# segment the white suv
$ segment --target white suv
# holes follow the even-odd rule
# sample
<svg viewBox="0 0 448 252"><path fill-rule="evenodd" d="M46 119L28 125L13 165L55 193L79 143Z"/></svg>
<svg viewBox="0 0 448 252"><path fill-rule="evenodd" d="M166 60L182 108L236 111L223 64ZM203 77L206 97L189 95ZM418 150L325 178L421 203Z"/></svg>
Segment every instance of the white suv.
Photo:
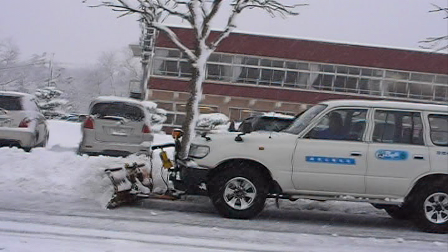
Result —
<svg viewBox="0 0 448 252"><path fill-rule="evenodd" d="M208 194L221 216L233 218L252 218L262 211L267 197L294 200L300 198L320 200L336 200L368 202L379 208L383 208L394 218L413 219L418 226L424 230L432 232L448 232L448 106L381 101L339 100L320 103L299 116L290 127L281 132L255 132L237 135L229 133L198 137L192 143L189 157L194 161L182 166L178 171L173 171L171 179L176 189L192 194Z"/></svg>
<svg viewBox="0 0 448 252"><path fill-rule="evenodd" d="M90 105L90 112L82 124L82 140L79 146L78 153L81 154L95 155L126 156L133 153L143 153L148 154L150 145L153 140L153 134L150 127L151 117L141 101L128 98L115 97L111 96L106 96L95 99Z"/></svg>
<svg viewBox="0 0 448 252"><path fill-rule="evenodd" d="M49 132L45 117L43 115L40 111L35 101L35 97L29 94L14 92L10 92L0 91L0 146L17 146L22 148L26 151L30 151L34 147L45 147L49 138Z"/></svg>

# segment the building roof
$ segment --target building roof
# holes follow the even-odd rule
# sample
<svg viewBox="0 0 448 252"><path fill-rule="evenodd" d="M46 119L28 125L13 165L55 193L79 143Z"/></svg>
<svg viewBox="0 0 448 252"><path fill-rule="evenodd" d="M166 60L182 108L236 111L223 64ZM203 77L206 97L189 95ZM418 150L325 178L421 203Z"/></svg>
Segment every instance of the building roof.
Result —
<svg viewBox="0 0 448 252"><path fill-rule="evenodd" d="M416 51L405 49L386 48L355 44L349 44L301 39L237 33L233 33L227 38L226 38L218 48L216 52L262 56L276 58L335 64L359 66L378 68L441 74L448 74L448 54L420 51ZM190 48L194 48L194 34L190 28L172 28L179 38ZM165 34L161 33L156 42L156 46L174 48L175 46ZM212 39L216 37L217 33L213 32L210 37Z"/></svg>

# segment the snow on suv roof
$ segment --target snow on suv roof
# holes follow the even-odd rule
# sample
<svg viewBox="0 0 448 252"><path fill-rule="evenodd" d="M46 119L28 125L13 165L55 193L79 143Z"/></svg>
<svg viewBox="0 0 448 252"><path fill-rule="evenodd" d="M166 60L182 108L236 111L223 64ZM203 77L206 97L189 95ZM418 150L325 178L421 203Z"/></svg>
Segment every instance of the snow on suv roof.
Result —
<svg viewBox="0 0 448 252"><path fill-rule="evenodd" d="M18 92L10 91L0 91L0 95L6 96L4 95L13 96L19 96L23 97L34 98L34 96L30 94Z"/></svg>
<svg viewBox="0 0 448 252"><path fill-rule="evenodd" d="M123 102L130 103L142 106L142 102L139 100L134 99L130 98L121 97L113 96L99 96L101 97L97 97L92 103L92 104L100 102Z"/></svg>
<svg viewBox="0 0 448 252"><path fill-rule="evenodd" d="M385 108L411 109L420 110L428 110L446 112L448 113L448 106L446 105L426 104L422 103L400 102L393 101L375 100L329 100L331 101L326 101L319 103L327 105L331 107L340 106L361 106Z"/></svg>

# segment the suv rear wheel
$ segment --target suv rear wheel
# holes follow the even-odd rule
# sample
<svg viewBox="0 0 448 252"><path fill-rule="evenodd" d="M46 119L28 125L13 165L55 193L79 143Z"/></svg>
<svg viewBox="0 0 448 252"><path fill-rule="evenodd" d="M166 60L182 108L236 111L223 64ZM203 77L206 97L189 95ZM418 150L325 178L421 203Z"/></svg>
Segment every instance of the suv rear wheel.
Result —
<svg viewBox="0 0 448 252"><path fill-rule="evenodd" d="M267 195L267 180L260 171L246 163L244 163L238 167L227 167L221 172L215 175L213 179L209 183L208 187L211 200L217 210L223 217L241 219L247 219L255 217L263 210Z"/></svg>
<svg viewBox="0 0 448 252"><path fill-rule="evenodd" d="M424 188L416 194L414 205L414 216L415 223L418 227L424 231L428 232L441 233L448 233L448 186L441 183Z"/></svg>

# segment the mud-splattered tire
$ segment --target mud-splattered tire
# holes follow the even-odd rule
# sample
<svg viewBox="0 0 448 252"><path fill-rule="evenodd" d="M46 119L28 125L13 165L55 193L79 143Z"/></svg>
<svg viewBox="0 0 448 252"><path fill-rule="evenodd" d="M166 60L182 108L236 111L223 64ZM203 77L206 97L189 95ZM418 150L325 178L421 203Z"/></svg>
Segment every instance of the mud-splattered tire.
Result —
<svg viewBox="0 0 448 252"><path fill-rule="evenodd" d="M423 231L427 232L438 233L448 233L448 185L441 183L434 183L434 185L431 185L426 188L421 188L420 192L416 192L413 204L414 216L414 221L417 227Z"/></svg>
<svg viewBox="0 0 448 252"><path fill-rule="evenodd" d="M229 165L213 177L208 185L209 195L213 204L221 216L228 218L243 219L248 219L257 216L264 208L268 190L268 182L263 173L256 167L252 167L251 164L243 163L237 164Z"/></svg>
<svg viewBox="0 0 448 252"><path fill-rule="evenodd" d="M412 212L410 208L409 207L391 206L387 206L383 208L388 214L390 216L394 219L399 220L408 220L412 218Z"/></svg>

